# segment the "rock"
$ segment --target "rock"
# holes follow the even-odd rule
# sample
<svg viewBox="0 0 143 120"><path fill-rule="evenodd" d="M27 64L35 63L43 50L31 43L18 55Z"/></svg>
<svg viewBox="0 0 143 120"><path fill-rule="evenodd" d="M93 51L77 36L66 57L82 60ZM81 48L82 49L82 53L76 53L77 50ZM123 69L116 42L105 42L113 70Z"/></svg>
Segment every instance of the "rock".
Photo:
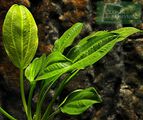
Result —
<svg viewBox="0 0 143 120"><path fill-rule="evenodd" d="M137 89L135 91L135 95L140 98L143 98L143 85L142 85Z"/></svg>

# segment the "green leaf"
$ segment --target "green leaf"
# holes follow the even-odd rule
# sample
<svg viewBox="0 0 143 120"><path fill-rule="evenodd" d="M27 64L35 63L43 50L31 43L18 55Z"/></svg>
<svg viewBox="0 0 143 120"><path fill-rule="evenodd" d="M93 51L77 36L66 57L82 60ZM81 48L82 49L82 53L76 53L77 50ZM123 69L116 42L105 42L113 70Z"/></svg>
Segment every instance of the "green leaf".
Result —
<svg viewBox="0 0 143 120"><path fill-rule="evenodd" d="M71 69L76 69L74 68L79 69L84 69L84 68L93 64L99 60L109 52L114 46L116 42L117 41L112 41L110 42L105 45L101 47L93 53L82 59L74 63L71 67Z"/></svg>
<svg viewBox="0 0 143 120"><path fill-rule="evenodd" d="M44 85L46 86L50 86L48 85L52 86L58 79L62 74L63 73L59 74L58 74L52 77L48 78L44 80Z"/></svg>
<svg viewBox="0 0 143 120"><path fill-rule="evenodd" d="M86 37L80 41L78 45L71 49L69 53L68 52L67 57L73 61L74 62L83 58L91 54L97 50L103 45L112 40L118 37L118 34L106 32L105 31L101 31Z"/></svg>
<svg viewBox="0 0 143 120"><path fill-rule="evenodd" d="M96 88L91 87L89 88L76 90L73 92L68 96L66 98L61 104L59 107L62 112L70 115L77 115L82 113L86 110L93 105L93 104L102 102L102 101L99 95L95 89Z"/></svg>
<svg viewBox="0 0 143 120"><path fill-rule="evenodd" d="M54 51L56 52L52 52L49 56L48 55L45 63L45 67L51 64L59 62L63 62L70 61L71 63L71 60L65 57L61 52L57 51Z"/></svg>
<svg viewBox="0 0 143 120"><path fill-rule="evenodd" d="M57 62L59 63L54 63L48 66L43 70L45 71L42 71L40 75L35 79L37 80L42 80L51 78L55 76L60 76L70 70L71 62Z"/></svg>
<svg viewBox="0 0 143 120"><path fill-rule="evenodd" d="M39 73L39 74L36 79L37 80L51 79L51 75L52 77L59 76L56 78L58 78L64 73L69 70L68 69L63 67L67 67L69 68L70 63L71 65L71 60L67 58L61 53L57 51L56 51L54 52L53 52L48 56L47 57L41 70ZM57 72L54 72L55 71Z"/></svg>
<svg viewBox="0 0 143 120"><path fill-rule="evenodd" d="M133 34L138 32L142 32L142 31L136 28L132 27L123 27L125 28L116 29L118 30L111 31L111 33L115 33L120 34L120 38L118 38L117 42L118 40L118 42L123 40L129 36Z"/></svg>
<svg viewBox="0 0 143 120"><path fill-rule="evenodd" d="M36 52L38 44L37 26L32 15L27 8L22 5L18 5L14 4L9 10L5 18L3 26L3 43L6 51L9 57L15 66L22 69L26 68L29 64L33 58Z"/></svg>
<svg viewBox="0 0 143 120"><path fill-rule="evenodd" d="M31 64L26 68L25 73L26 78L31 82L33 82L36 77L45 64L46 59L46 55L44 54L39 58L35 58Z"/></svg>
<svg viewBox="0 0 143 120"><path fill-rule="evenodd" d="M35 58L30 65L26 68L25 73L26 78L31 82L33 82L35 78L37 81L37 79L39 80L48 79L50 77L51 80L51 77L46 75L50 75L47 73L54 72L52 71L57 70L66 67L66 65L71 64L71 61L59 52L52 52L49 56L45 57L47 56L44 54L39 58ZM58 72L57 76L59 76L62 74L59 74L64 72L62 71L63 72ZM53 74L54 76L53 77L56 75L54 74Z"/></svg>
<svg viewBox="0 0 143 120"><path fill-rule="evenodd" d="M77 23L75 24L70 28L57 40L56 41L54 45L54 47L53 51L58 51L62 53L64 50L66 48L71 45L76 36L79 34L82 28L83 24L81 23Z"/></svg>
<svg viewBox="0 0 143 120"><path fill-rule="evenodd" d="M93 35L85 38L79 42L79 44L72 49L71 50L68 54L67 57L73 61L74 63L71 67L71 69L82 69L93 64L99 60L104 56L113 48L116 43L122 40L123 40L128 37L128 36L137 32L139 32L141 31L135 28L121 28L121 29L109 32L105 31L100 31L96 36L96 33ZM121 31L123 30L124 32Z"/></svg>
<svg viewBox="0 0 143 120"><path fill-rule="evenodd" d="M88 36L79 41L78 45L75 47L74 48L74 49L79 46L81 46L85 44L86 44L89 39L94 37L95 36L103 36L111 34L107 31L96 31L98 32L94 32L92 33Z"/></svg>
<svg viewBox="0 0 143 120"><path fill-rule="evenodd" d="M54 52L53 52L48 56L47 57L46 62L45 60L44 65L42 69L36 79L37 80L52 79L52 77L54 77L58 76L57 79L64 73L68 71L70 67L71 63L72 64L71 60L67 58L61 53L57 51Z"/></svg>

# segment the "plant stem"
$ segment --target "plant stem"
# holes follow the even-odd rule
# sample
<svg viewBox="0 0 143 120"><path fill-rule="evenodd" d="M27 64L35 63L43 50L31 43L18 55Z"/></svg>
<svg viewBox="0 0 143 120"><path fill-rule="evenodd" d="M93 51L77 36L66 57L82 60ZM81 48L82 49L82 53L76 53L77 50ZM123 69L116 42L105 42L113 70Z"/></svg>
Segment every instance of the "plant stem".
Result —
<svg viewBox="0 0 143 120"><path fill-rule="evenodd" d="M42 108L42 105L46 97L47 94L52 86L55 83L56 80L51 83L48 84L46 84L42 88L39 95L39 98L37 103L37 107L36 107L36 114L35 115L36 115L36 119L35 120L39 120L41 116L41 108ZM47 86L49 87L46 89ZM48 85L49 85L49 86ZM40 114L40 115L39 114Z"/></svg>
<svg viewBox="0 0 143 120"><path fill-rule="evenodd" d="M0 106L0 113L1 113L11 120L18 120L16 119L8 113L2 108Z"/></svg>
<svg viewBox="0 0 143 120"><path fill-rule="evenodd" d="M47 108L41 120L46 120L46 119L51 113L52 107L56 99L61 93L66 84L72 79L70 78L73 78L79 70L76 70L74 73L64 79L60 84L55 93L55 94Z"/></svg>
<svg viewBox="0 0 143 120"><path fill-rule="evenodd" d="M48 120L51 120L54 116L60 112L60 109L57 109L56 111L51 114L48 118Z"/></svg>
<svg viewBox="0 0 143 120"><path fill-rule="evenodd" d="M60 93L60 91L62 88L64 84L64 81L62 81L62 82L56 91L56 92L50 103L47 108L42 118L42 120L44 120L50 115L52 107L57 97Z"/></svg>
<svg viewBox="0 0 143 120"><path fill-rule="evenodd" d="M28 110L27 108L28 116L28 120L32 120L32 116L31 107L32 98L35 87L35 85L37 84L33 83L32 82L29 95L28 100Z"/></svg>
<svg viewBox="0 0 143 120"><path fill-rule="evenodd" d="M20 89L22 101L25 112L28 117L27 112L27 106L25 96L24 87L24 83L23 74L23 70L24 69L20 68Z"/></svg>
<svg viewBox="0 0 143 120"><path fill-rule="evenodd" d="M44 92L46 88L46 85L44 85L40 91L40 92L37 103L35 116L35 120L36 120L40 119L41 115L41 110L42 104L44 100L45 96L46 97L44 93ZM42 100L41 98L42 96ZM47 91L48 90L46 90L46 91Z"/></svg>

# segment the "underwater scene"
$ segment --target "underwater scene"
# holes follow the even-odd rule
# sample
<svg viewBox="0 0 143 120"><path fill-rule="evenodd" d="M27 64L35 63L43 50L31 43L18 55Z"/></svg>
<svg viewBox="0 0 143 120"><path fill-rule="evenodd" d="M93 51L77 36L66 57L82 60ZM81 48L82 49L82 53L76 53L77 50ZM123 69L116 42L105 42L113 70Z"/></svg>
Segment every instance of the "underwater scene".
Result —
<svg viewBox="0 0 143 120"><path fill-rule="evenodd" d="M143 120L143 0L0 0L0 120Z"/></svg>

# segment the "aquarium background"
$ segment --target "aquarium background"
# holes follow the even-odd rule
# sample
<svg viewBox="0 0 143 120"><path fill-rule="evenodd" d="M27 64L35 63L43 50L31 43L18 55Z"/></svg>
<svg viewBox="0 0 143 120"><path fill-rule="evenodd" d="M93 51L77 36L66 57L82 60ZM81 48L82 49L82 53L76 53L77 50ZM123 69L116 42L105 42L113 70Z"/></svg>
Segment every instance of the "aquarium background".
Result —
<svg viewBox="0 0 143 120"><path fill-rule="evenodd" d="M0 105L4 107L10 113L20 120L26 120L22 107L22 106L19 88L19 70L12 65L7 56L4 50L2 42L2 25L6 14L11 5L16 4L24 4L32 13L34 17L38 27L39 35L39 45L38 50L36 56L39 56L43 53L49 54L52 50L53 44L70 26L77 22L84 22L84 28L81 33L76 39L74 43L76 45L79 40L94 31L103 30L113 30L121 27L130 26L137 27L135 28L143 29L142 16L142 12L143 0L29 0L0 0ZM78 73L77 77L74 78L64 90L61 96L58 98L57 103L63 100L68 93L78 88L85 88L91 86L95 87L101 96L103 100L102 104L97 104L92 107L88 110L82 114L78 116L71 116L63 114L62 113L56 116L55 120L143 120L143 34L136 34L129 37L126 41L122 43L118 43L110 53L109 53L102 59L92 66L88 67L87 69L83 70ZM39 89L37 88L33 98L33 104L36 102L38 94ZM27 95L29 88L29 83L25 80L25 88ZM0 115L0 120L7 120L1 114ZM55 91L51 91L48 97L51 97ZM46 103L49 101L45 101L45 105Z"/></svg>

